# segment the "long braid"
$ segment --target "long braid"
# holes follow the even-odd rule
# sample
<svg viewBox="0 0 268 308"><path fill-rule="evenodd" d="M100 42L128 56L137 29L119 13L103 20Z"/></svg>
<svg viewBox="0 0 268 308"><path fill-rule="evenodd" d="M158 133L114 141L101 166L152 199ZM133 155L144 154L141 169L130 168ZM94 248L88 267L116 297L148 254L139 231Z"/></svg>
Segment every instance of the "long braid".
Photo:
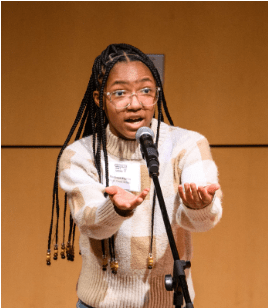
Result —
<svg viewBox="0 0 268 308"><path fill-rule="evenodd" d="M100 118L98 115L97 120L97 150L95 160L95 164L98 172L99 178L99 182L101 182L101 131Z"/></svg>
<svg viewBox="0 0 268 308"><path fill-rule="evenodd" d="M81 118L84 111L86 103L84 99L81 104L74 122L69 133L65 142L61 149L61 150L57 158L55 175L54 182L53 194L52 209L52 213L49 232L48 240L47 259L46 257L47 262L47 266L51 264L51 241L53 225L54 214L55 204L56 206L57 217L56 230L56 234L55 232L56 239L55 250L56 250L58 243L58 231L59 211L59 207L58 186L58 175L59 161L64 149L65 149L71 138ZM54 253L54 259L56 259L56 255Z"/></svg>
<svg viewBox="0 0 268 308"><path fill-rule="evenodd" d="M67 204L67 193L65 193L64 196L64 207L63 224L63 240L61 246L61 258L64 259L65 259L65 231L66 220Z"/></svg>
<svg viewBox="0 0 268 308"><path fill-rule="evenodd" d="M165 112L171 125L174 126L173 120L172 120L167 107L166 101L164 95L163 91L162 94L162 101Z"/></svg>
<svg viewBox="0 0 268 308"><path fill-rule="evenodd" d="M92 148L93 146L93 151L94 159L95 161L96 155L96 128L94 123L96 118L95 113L95 111L96 107L92 104L91 103L90 115L92 126L91 125L93 135L92 142L93 140ZM86 129L85 130L86 132Z"/></svg>
<svg viewBox="0 0 268 308"><path fill-rule="evenodd" d="M100 134L102 138L102 145L104 154L105 164L106 185L107 188L109 185L108 165L107 151L106 146L106 133L104 127L103 107L103 94L105 85L108 77L109 71L107 70L103 78L99 96L99 104L100 126Z"/></svg>
<svg viewBox="0 0 268 308"><path fill-rule="evenodd" d="M99 105L100 113L99 111L100 121L100 129L102 140L103 149L105 165L106 187L110 186L109 185L109 177L108 158L106 144L106 132L104 127L103 108L103 94L105 85L109 75L110 71L116 62L117 61L113 61L107 68L104 76L103 77L102 83L99 96ZM114 265L116 261L115 257L114 240L114 234L109 240L109 248L111 259L111 265L112 271L115 275L118 272L114 269ZM102 241L102 245L103 265L103 269L105 272L107 265L105 249L105 244L103 239ZM107 197L107 193L103 194Z"/></svg>

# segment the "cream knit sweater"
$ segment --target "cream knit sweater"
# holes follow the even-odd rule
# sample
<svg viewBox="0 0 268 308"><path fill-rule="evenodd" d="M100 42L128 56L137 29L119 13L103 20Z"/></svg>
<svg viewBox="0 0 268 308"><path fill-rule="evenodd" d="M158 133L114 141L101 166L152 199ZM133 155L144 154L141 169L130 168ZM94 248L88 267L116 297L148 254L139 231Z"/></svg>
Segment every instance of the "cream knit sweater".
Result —
<svg viewBox="0 0 268 308"><path fill-rule="evenodd" d="M142 204L138 206L132 215L125 217L118 215L110 199L104 197L105 186L99 183L97 171L93 163L92 142L92 136L77 141L66 148L60 160L60 186L67 192L70 208L75 221L80 231L80 247L82 255L82 268L77 287L78 296L83 302L96 308L102 307L109 308L139 308L143 307L154 308L173 307L173 292L166 291L164 285L164 275L173 273L173 260L160 209L157 200L155 211L153 252L154 266L151 270L147 268L147 261L150 245L153 184L148 174L146 163L141 157L140 148L136 141L127 141L114 136L107 126L107 143L108 159L139 163L141 176L141 190L150 186L150 192ZM222 216L221 200L221 192L217 191L212 203L203 209L195 210L188 208L182 203L178 193L178 185L186 182L204 186L210 183L217 183L217 168L211 156L209 145L206 139L198 133L161 123L158 149L159 153L160 171L159 179L179 254L181 260L190 260L192 256L191 232L198 231L206 231L215 226ZM101 239L106 239L115 234L115 251L119 266L118 272L115 276L108 267L106 272L102 272L102 260ZM190 270L186 270L187 281L192 301L194 294ZM156 136L157 120L153 119L151 127ZM105 249L108 253L108 244Z"/></svg>

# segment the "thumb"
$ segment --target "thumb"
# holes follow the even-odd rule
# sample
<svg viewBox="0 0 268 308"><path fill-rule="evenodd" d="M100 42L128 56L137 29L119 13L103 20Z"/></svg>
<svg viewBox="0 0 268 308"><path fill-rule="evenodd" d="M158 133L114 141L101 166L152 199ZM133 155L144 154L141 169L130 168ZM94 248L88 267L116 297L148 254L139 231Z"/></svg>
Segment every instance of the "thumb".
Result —
<svg viewBox="0 0 268 308"><path fill-rule="evenodd" d="M115 195L118 191L117 187L115 186L109 186L111 187L106 187L105 190L105 192L109 194L110 195Z"/></svg>
<svg viewBox="0 0 268 308"><path fill-rule="evenodd" d="M221 187L220 186L219 184L212 184L207 187L207 192L212 195L214 194L216 190L217 190Z"/></svg>

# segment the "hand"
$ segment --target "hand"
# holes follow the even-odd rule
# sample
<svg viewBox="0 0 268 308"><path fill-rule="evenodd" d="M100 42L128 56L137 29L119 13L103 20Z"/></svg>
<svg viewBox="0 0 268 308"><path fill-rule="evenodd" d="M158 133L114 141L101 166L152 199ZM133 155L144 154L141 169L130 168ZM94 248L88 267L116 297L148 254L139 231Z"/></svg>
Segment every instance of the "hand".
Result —
<svg viewBox="0 0 268 308"><path fill-rule="evenodd" d="M178 191L181 198L186 206L193 209L199 209L203 208L211 203L213 199L215 192L220 188L220 184L211 184L204 187L203 186L199 186L197 190L195 183L188 184L190 183L186 183L184 184L185 192L186 193L184 193L182 185L179 185Z"/></svg>
<svg viewBox="0 0 268 308"><path fill-rule="evenodd" d="M132 193L128 192L121 188L117 186L109 186L111 187L106 187L105 191L107 192L109 196L115 207L117 207L119 210L128 211L133 209L140 205L143 202L149 191L149 188L144 189L138 196L133 195Z"/></svg>

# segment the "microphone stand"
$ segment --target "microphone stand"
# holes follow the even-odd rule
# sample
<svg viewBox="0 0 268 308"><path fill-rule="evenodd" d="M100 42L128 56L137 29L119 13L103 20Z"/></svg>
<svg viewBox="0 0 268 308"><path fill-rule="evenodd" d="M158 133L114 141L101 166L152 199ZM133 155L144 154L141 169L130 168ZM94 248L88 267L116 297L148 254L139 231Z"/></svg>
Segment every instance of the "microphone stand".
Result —
<svg viewBox="0 0 268 308"><path fill-rule="evenodd" d="M176 308L181 308L183 301L183 297L184 297L186 304L185 308L194 308L190 298L188 287L185 276L185 271L184 273L185 268L189 268L191 265L190 261L180 260L178 252L172 231L171 226L167 212L161 189L158 178L158 173L153 172L149 172L150 176L153 180L155 187L163 218L163 219L168 237L170 246L172 253L174 261L173 274L173 279L171 275L165 275L165 286L167 291L171 291L174 290L174 296L173 303Z"/></svg>
<svg viewBox="0 0 268 308"><path fill-rule="evenodd" d="M171 291L174 290L174 298L173 303L176 308L180 308L183 304L183 296L187 305L183 308L193 308L193 305L191 301L187 284L184 272L185 268L189 268L191 265L190 261L186 261L180 260L173 234L162 193L158 178L159 172L158 152L156 147L153 142L154 133L150 129L146 127L142 127L137 131L136 135L136 139L140 142L140 146L142 155L146 160L149 173L150 176L153 180L161 210L168 238L174 261L173 276L169 275L165 275L165 286L167 291Z"/></svg>

